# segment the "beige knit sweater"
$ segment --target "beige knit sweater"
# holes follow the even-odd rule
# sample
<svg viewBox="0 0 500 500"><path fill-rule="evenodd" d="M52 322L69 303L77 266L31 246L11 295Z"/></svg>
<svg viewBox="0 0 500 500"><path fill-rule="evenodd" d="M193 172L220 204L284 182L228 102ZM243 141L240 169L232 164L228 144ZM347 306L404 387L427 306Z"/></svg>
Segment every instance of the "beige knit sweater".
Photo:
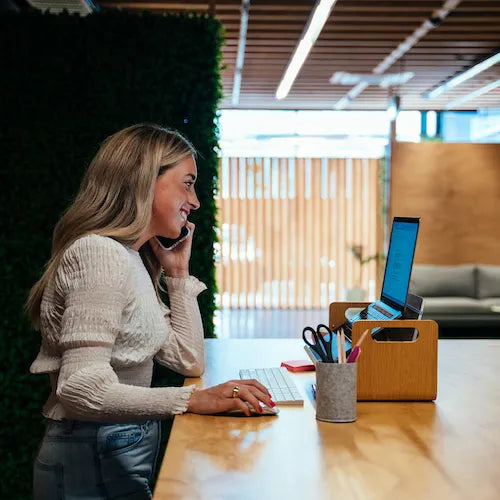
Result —
<svg viewBox="0 0 500 500"><path fill-rule="evenodd" d="M150 388L154 360L186 376L200 376L204 369L203 332L196 296L207 287L194 277L180 278L166 278L171 310L158 302L152 282L139 253L110 238L96 235L88 235L77 240L65 251L55 277L46 287L41 305L41 349L30 369L31 373L50 373L52 392L43 409L43 416L57 420L69 418L102 422L131 422L164 417L186 411L194 386Z"/></svg>

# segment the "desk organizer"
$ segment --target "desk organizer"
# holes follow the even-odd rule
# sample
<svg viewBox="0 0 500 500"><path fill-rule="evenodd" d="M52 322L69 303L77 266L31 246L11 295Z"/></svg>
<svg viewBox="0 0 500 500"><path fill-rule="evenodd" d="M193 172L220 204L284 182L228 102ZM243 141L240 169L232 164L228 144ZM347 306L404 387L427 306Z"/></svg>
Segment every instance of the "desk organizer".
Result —
<svg viewBox="0 0 500 500"><path fill-rule="evenodd" d="M366 401L401 400L408 401L428 401L436 399L437 391L437 352L438 326L436 322L431 320L404 320L359 320L354 323L352 329L352 344L355 345L364 330L383 327L392 329L405 328L414 328L418 330L418 337L412 341L376 341L369 334L365 339L361 347L361 354L358 360L357 387L357 401ZM345 323L346 318L345 313L349 308L365 308L370 302L337 302L330 304L329 319L330 328Z"/></svg>

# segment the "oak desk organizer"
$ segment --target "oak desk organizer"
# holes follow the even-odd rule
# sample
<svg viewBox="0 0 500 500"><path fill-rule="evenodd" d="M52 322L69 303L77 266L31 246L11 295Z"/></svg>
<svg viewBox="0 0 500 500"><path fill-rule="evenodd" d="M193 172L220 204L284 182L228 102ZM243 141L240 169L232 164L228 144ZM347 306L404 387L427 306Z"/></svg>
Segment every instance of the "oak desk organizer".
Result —
<svg viewBox="0 0 500 500"><path fill-rule="evenodd" d="M431 320L417 320L403 319L401 320L361 320L354 323L352 329L352 344L355 345L364 330L382 327L394 329L405 328L414 328L418 330L418 337L412 341L376 341L369 334L365 339L361 347L361 354L358 360L357 389L357 401L378 401L389 400L412 401L428 401L436 399L437 393L437 353L438 327L437 323ZM346 318L345 313L349 308L365 308L370 302L336 302L330 304L329 319L330 327L343 324Z"/></svg>

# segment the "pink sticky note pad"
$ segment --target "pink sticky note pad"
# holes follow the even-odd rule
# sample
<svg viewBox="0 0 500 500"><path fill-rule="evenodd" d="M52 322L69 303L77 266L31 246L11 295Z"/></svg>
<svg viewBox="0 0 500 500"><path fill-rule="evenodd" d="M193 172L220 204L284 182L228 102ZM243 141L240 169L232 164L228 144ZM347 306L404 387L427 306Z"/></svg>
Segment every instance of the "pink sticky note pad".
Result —
<svg viewBox="0 0 500 500"><path fill-rule="evenodd" d="M280 366L287 368L287 370L294 372L307 371L311 371L315 370L315 366L311 361L307 360L292 360L288 361L283 361Z"/></svg>

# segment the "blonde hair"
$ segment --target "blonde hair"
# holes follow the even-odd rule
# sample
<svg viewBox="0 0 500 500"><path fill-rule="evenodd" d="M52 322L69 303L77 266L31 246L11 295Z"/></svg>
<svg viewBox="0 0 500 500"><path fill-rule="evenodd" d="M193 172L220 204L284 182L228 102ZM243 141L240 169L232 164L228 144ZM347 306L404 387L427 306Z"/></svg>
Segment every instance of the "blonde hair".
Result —
<svg viewBox="0 0 500 500"><path fill-rule="evenodd" d="M41 302L45 288L56 273L64 251L77 239L88 234L94 234L110 237L122 243L129 245L136 241L148 226L150 221L154 194L155 181L159 175L187 157L195 154L195 150L191 143L178 132L152 124L137 124L124 129L108 137L103 143L87 169L76 197L54 228L51 257L40 280L31 289L26 305L29 316L34 327L39 328ZM161 267L149 244L145 243L140 250L140 255L149 273L158 294Z"/></svg>

